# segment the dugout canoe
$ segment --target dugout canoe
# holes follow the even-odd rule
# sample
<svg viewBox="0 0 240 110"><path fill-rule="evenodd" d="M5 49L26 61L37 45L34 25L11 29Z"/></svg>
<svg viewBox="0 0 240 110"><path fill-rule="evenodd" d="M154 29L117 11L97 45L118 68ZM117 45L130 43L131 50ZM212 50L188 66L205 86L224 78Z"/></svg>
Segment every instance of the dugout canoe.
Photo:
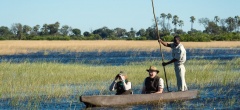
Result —
<svg viewBox="0 0 240 110"><path fill-rule="evenodd" d="M159 94L139 94L121 95L102 95L84 96L80 96L80 102L83 102L86 106L87 107L98 107L113 106L132 105L141 104L154 103L158 103L172 101L177 101L188 100L192 99L197 98L198 92L198 90L188 90L188 91L170 92Z"/></svg>

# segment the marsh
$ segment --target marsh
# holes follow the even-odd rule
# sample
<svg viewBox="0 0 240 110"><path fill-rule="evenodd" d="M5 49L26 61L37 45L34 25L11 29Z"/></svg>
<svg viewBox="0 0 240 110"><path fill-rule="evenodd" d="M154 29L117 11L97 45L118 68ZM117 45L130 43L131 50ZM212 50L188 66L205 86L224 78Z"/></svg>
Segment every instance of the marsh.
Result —
<svg viewBox="0 0 240 110"><path fill-rule="evenodd" d="M81 109L86 108L84 104L79 102L79 95L114 95L115 93L108 90L108 87L116 73L122 70L126 71L128 76L132 83L132 88L135 94L140 94L142 83L146 75L145 73L146 65L156 65L160 70L160 74L164 79L160 58L160 51L155 49L146 51L142 50L131 49L122 51L116 50L106 51L100 50L85 51L55 50L40 50L36 52L17 53L15 54L1 54L0 70L1 86L1 90L0 94L1 98L0 103L1 108L6 109ZM239 48L187 48L186 76L186 82L188 83L189 89L197 89L200 91L199 98L193 100L181 102L172 102L153 105L146 104L134 106L127 106L124 108L137 109L193 109L197 108L208 109L235 109L239 108L240 78L240 52ZM166 67L166 68L166 69L169 86L171 90L175 91L176 85L175 75L172 66ZM168 50L164 50L164 55L166 60L170 58L170 53ZM95 108L98 109L109 109L107 108Z"/></svg>

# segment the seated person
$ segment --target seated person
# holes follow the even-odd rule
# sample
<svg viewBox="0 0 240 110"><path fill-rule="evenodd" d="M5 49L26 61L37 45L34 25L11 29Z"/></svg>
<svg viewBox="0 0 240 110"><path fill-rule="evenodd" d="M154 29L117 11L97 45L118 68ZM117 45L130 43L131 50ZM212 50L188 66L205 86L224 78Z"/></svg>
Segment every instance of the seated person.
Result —
<svg viewBox="0 0 240 110"><path fill-rule="evenodd" d="M153 66L150 66L149 70L148 68L147 70L149 74L149 77L145 78L143 85L142 92L142 94L146 94L157 93L163 93L164 86L164 82L162 78L158 77L157 74L159 73L159 69L158 71L157 68Z"/></svg>
<svg viewBox="0 0 240 110"><path fill-rule="evenodd" d="M128 81L127 76L123 74L125 72L121 71L120 72L120 73L116 75L114 80L110 86L110 91L112 91L116 90L116 95L123 95L132 94L131 86L131 82Z"/></svg>

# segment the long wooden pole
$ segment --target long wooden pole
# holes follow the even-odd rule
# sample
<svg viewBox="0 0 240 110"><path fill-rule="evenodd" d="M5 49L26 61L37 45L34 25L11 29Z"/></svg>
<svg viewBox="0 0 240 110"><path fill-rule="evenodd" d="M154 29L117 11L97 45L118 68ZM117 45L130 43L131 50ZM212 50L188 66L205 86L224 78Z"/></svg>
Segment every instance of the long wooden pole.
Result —
<svg viewBox="0 0 240 110"><path fill-rule="evenodd" d="M158 30L158 26L155 14L154 4L153 0L152 1L152 5L153 13L156 27L155 25L156 29L156 32L159 40L160 38L159 31ZM167 88L168 93L169 91L169 90L167 78L166 73L165 66L163 66L165 76ZM161 44L159 41L160 51L162 58L162 62L164 62L164 57L162 51Z"/></svg>

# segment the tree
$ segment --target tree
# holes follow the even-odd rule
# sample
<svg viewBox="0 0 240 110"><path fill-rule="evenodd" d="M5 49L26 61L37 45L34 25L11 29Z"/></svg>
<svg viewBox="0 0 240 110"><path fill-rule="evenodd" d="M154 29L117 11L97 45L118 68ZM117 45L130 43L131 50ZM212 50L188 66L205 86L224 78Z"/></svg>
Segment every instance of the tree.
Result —
<svg viewBox="0 0 240 110"><path fill-rule="evenodd" d="M221 19L217 16L215 16L214 19L216 25L219 25L217 24L220 20Z"/></svg>
<svg viewBox="0 0 240 110"><path fill-rule="evenodd" d="M232 32L235 28L235 22L234 18L230 17L228 17L225 22L228 24L227 30L230 32Z"/></svg>
<svg viewBox="0 0 240 110"><path fill-rule="evenodd" d="M200 32L202 31L194 29L189 31L188 30L188 34L198 33L202 33Z"/></svg>
<svg viewBox="0 0 240 110"><path fill-rule="evenodd" d="M56 35L58 31L60 24L61 23L57 22L54 24L50 24L47 26L49 31L49 34L52 35Z"/></svg>
<svg viewBox="0 0 240 110"><path fill-rule="evenodd" d="M60 30L60 31L63 36L67 36L70 31L71 31L71 27L70 27L67 25L63 25Z"/></svg>
<svg viewBox="0 0 240 110"><path fill-rule="evenodd" d="M235 28L236 26L236 32L239 31L240 23L240 16L236 16L234 17L235 19L235 26L236 24Z"/></svg>
<svg viewBox="0 0 240 110"><path fill-rule="evenodd" d="M162 17L162 23L160 23L162 26L163 30L166 30L165 20L167 16L165 13L162 13L160 16L161 19Z"/></svg>
<svg viewBox="0 0 240 110"><path fill-rule="evenodd" d="M146 38L149 40L156 40L157 38L156 37L157 33L156 35L156 29L152 27L148 27L146 30Z"/></svg>
<svg viewBox="0 0 240 110"><path fill-rule="evenodd" d="M193 16L190 17L191 26L191 30L193 30L193 24L195 20L195 17Z"/></svg>
<svg viewBox="0 0 240 110"><path fill-rule="evenodd" d="M41 29L41 35L48 35L49 34L48 29L48 24L43 24L43 27Z"/></svg>
<svg viewBox="0 0 240 110"><path fill-rule="evenodd" d="M24 25L23 28L23 33L26 34L30 34L30 33L32 29L30 26L26 25Z"/></svg>
<svg viewBox="0 0 240 110"><path fill-rule="evenodd" d="M2 26L0 28L0 36L4 36L12 34L11 33L8 27Z"/></svg>
<svg viewBox="0 0 240 110"><path fill-rule="evenodd" d="M125 36L127 32L126 29L118 28L116 28L113 30L116 37L121 38Z"/></svg>
<svg viewBox="0 0 240 110"><path fill-rule="evenodd" d="M87 31L86 31L83 33L84 37L89 37L90 35L91 34Z"/></svg>
<svg viewBox="0 0 240 110"><path fill-rule="evenodd" d="M75 29L72 29L73 34L76 36L81 36L81 30L77 28L73 28Z"/></svg>
<svg viewBox="0 0 240 110"><path fill-rule="evenodd" d="M97 29L93 31L93 34L98 34L103 38L101 39L106 39L111 36L114 35L114 31L109 29L107 28L109 27L104 27Z"/></svg>
<svg viewBox="0 0 240 110"><path fill-rule="evenodd" d="M179 20L178 24L179 26L179 28L180 26L182 30L182 26L184 26L184 24L183 20Z"/></svg>
<svg viewBox="0 0 240 110"><path fill-rule="evenodd" d="M199 21L199 23L203 25L205 28L206 29L208 25L208 23L211 21L207 18L200 18Z"/></svg>
<svg viewBox="0 0 240 110"><path fill-rule="evenodd" d="M220 23L219 21L221 28L222 31L227 32L226 21L225 23L226 19L220 19Z"/></svg>
<svg viewBox="0 0 240 110"><path fill-rule="evenodd" d="M175 26L175 30L174 28L175 32L177 30L177 26L179 19L180 18L176 15L173 16L173 21L172 22Z"/></svg>
<svg viewBox="0 0 240 110"><path fill-rule="evenodd" d="M240 18L237 23L238 25L238 30L239 32L240 22Z"/></svg>
<svg viewBox="0 0 240 110"><path fill-rule="evenodd" d="M134 38L136 34L136 32L132 27L129 32L127 32L128 39L129 38Z"/></svg>
<svg viewBox="0 0 240 110"><path fill-rule="evenodd" d="M175 33L177 35L181 34L185 34L185 32L181 29L177 29Z"/></svg>
<svg viewBox="0 0 240 110"><path fill-rule="evenodd" d="M18 23L14 23L11 28L11 30L15 35L18 39L18 40L22 40L23 38L23 34L22 36L23 32L22 24Z"/></svg>
<svg viewBox="0 0 240 110"><path fill-rule="evenodd" d="M171 18L172 20L172 15L169 13L168 12L167 19L168 19L167 30L170 31L170 23L169 22Z"/></svg>
<svg viewBox="0 0 240 110"><path fill-rule="evenodd" d="M220 33L220 29L218 25L214 22L210 21L212 22L209 22L207 27L205 31L206 33L211 34L219 34Z"/></svg>
<svg viewBox="0 0 240 110"><path fill-rule="evenodd" d="M146 34L146 33L145 29L141 28L136 34L138 36L145 36Z"/></svg>
<svg viewBox="0 0 240 110"><path fill-rule="evenodd" d="M33 27L33 31L35 35L37 35L40 27L40 25L36 25Z"/></svg>
<svg viewBox="0 0 240 110"><path fill-rule="evenodd" d="M17 30L18 32L17 25L16 23L15 23L11 25L11 32L15 35L17 35Z"/></svg>

